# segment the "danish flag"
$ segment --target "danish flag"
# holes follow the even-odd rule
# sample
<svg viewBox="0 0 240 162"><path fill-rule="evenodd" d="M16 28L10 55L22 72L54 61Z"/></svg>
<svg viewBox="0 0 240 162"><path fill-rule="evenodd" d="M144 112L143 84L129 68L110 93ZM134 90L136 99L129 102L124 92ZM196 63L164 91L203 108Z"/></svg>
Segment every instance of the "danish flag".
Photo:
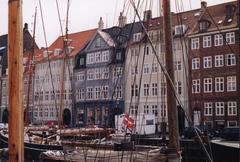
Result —
<svg viewBox="0 0 240 162"><path fill-rule="evenodd" d="M128 128L133 128L135 126L134 121L134 119L130 117L128 113L125 113L124 117L123 122L126 126Z"/></svg>

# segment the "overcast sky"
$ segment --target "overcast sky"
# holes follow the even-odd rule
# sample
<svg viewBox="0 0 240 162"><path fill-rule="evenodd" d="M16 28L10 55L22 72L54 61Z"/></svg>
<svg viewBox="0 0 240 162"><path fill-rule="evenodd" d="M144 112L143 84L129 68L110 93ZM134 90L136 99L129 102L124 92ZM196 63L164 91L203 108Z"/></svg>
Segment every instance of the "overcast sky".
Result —
<svg viewBox="0 0 240 162"><path fill-rule="evenodd" d="M124 0L70 0L69 23L69 33L77 32L93 28L97 28L98 21L100 16L102 16L106 27L110 27L117 24L117 20L120 12L123 10ZM41 0L45 26L47 35L47 44L50 45L61 33L58 17L56 4L56 0ZM37 18L36 39L37 43L40 47L45 45L43 34L42 23L40 13L39 0L23 0L23 23L25 22L29 24L29 29L31 33L33 29L34 13L37 6ZM7 34L8 14L8 0L0 0L0 35ZM198 8L200 7L200 0L179 0L179 2L184 1L184 10L188 10ZM60 10L61 18L61 22L65 23L66 16L67 0L58 0ZM214 4L228 2L234 0L205 0L209 6ZM127 9L129 7L125 7L125 13L127 13L128 21L129 23L133 18L133 12ZM171 0L172 11L175 11L175 0ZM153 13L154 17L158 16L157 7L155 7ZM158 6L158 0L152 0L153 6ZM151 0L146 0L149 2ZM65 26L64 29L65 32Z"/></svg>

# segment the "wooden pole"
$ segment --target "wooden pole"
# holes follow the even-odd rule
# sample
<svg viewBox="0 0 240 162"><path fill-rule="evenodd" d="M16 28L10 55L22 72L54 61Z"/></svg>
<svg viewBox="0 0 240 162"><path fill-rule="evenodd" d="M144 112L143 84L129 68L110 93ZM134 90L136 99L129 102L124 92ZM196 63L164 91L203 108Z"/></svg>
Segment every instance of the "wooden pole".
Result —
<svg viewBox="0 0 240 162"><path fill-rule="evenodd" d="M168 161L171 162L178 162L180 161L178 153L179 149L179 142L178 125L177 112L176 101L174 93L174 89L173 89L169 80L167 80L167 100L168 120L169 135L168 154ZM166 70L168 71L169 75L173 82L174 84L174 71L172 43L173 39L172 38L172 25L171 20L172 18L170 8L170 0L163 0L163 24L164 34L165 52Z"/></svg>
<svg viewBox="0 0 240 162"><path fill-rule="evenodd" d="M22 51L23 53L23 45L22 14L22 0L9 0L8 28L8 73L9 71L8 79L9 95L8 93L9 99L9 114L8 118L9 124L9 138L8 142L9 152L9 162L24 162L24 152L23 137L24 133L23 132L24 128L23 123L23 67L22 62L23 56Z"/></svg>

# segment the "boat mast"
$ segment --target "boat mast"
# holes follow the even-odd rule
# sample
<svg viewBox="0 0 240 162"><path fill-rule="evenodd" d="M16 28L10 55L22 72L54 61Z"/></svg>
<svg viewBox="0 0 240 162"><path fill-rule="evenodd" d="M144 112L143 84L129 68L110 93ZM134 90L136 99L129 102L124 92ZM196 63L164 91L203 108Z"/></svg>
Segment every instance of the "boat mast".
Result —
<svg viewBox="0 0 240 162"><path fill-rule="evenodd" d="M23 67L22 63L23 55L23 41L22 18L22 0L9 0L8 3L8 70L9 74L8 77L8 81L9 111L8 120L9 118L9 138L8 142L9 154L9 162L24 162L24 147L23 143L24 139L24 135L23 112Z"/></svg>
<svg viewBox="0 0 240 162"><path fill-rule="evenodd" d="M35 9L34 22L33 34L32 45L32 50L30 55L29 56L29 65L28 69L29 73L28 83L27 96L27 102L25 116L25 126L28 126L29 122L29 113L30 105L29 107L30 103L30 93L32 81L33 67L33 58L35 50L35 36L36 20L37 12L37 8Z"/></svg>
<svg viewBox="0 0 240 162"><path fill-rule="evenodd" d="M64 82L64 78L66 66L66 61L68 53L69 55L68 51L69 53L67 46L68 48L68 23L69 7L69 0L68 0L67 4L67 8L66 25L66 33L65 38L63 37L64 54L62 63L61 76L60 87L61 85L60 95L61 93L60 98L60 108L58 118L58 123L60 129L62 127L60 127L63 123L62 122L62 114L63 106L64 102L63 104L63 100L64 84L65 86ZM70 78L70 73L69 76Z"/></svg>
<svg viewBox="0 0 240 162"><path fill-rule="evenodd" d="M174 93L175 93L171 86L170 82L167 77L167 100L168 120L169 135L168 154L168 161L171 162L179 162L180 160L180 156L178 155L179 147L179 142L178 125L177 112L176 101ZM172 18L170 10L170 0L163 0L163 24L164 36L165 48L165 52L166 70L168 71L170 78L174 84L174 71L173 60L172 41L173 41L172 34L172 24L171 20Z"/></svg>

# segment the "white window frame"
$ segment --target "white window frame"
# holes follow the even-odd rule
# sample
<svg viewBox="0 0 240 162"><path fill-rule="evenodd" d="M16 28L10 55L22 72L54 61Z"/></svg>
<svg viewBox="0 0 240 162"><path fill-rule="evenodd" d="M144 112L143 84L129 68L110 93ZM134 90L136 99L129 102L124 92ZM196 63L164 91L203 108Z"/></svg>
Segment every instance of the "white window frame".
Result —
<svg viewBox="0 0 240 162"><path fill-rule="evenodd" d="M211 36L203 36L203 48L206 48L211 47Z"/></svg>
<svg viewBox="0 0 240 162"><path fill-rule="evenodd" d="M149 68L148 64L144 64L143 67L144 65L143 70L144 74L148 74L149 72Z"/></svg>
<svg viewBox="0 0 240 162"><path fill-rule="evenodd" d="M192 82L192 93L200 93L201 92L201 88L200 79L193 79Z"/></svg>
<svg viewBox="0 0 240 162"><path fill-rule="evenodd" d="M216 77L215 80L215 92L224 92L224 77Z"/></svg>
<svg viewBox="0 0 240 162"><path fill-rule="evenodd" d="M87 56L87 64L91 64L95 63L95 57L94 59L95 55L94 53L88 53Z"/></svg>
<svg viewBox="0 0 240 162"><path fill-rule="evenodd" d="M94 90L93 92L93 87L89 87L85 88L87 89L87 98L88 100L92 100L94 96L93 94Z"/></svg>
<svg viewBox="0 0 240 162"><path fill-rule="evenodd" d="M192 38L191 41L191 49L199 49L200 43L199 42L199 38Z"/></svg>
<svg viewBox="0 0 240 162"><path fill-rule="evenodd" d="M215 67L223 67L224 65L224 56L222 55L216 55L215 58Z"/></svg>
<svg viewBox="0 0 240 162"><path fill-rule="evenodd" d="M232 66L236 65L236 58L235 54L231 53L233 54L226 54L226 60L225 58L226 63L226 66Z"/></svg>
<svg viewBox="0 0 240 162"><path fill-rule="evenodd" d="M226 33L226 44L230 44L229 45L231 44L235 44L235 32L229 32L231 33Z"/></svg>
<svg viewBox="0 0 240 162"><path fill-rule="evenodd" d="M102 99L108 99L109 95L108 97L109 93L108 90L109 92L109 88L106 84L105 86L102 86Z"/></svg>
<svg viewBox="0 0 240 162"><path fill-rule="evenodd" d="M236 116L237 114L237 102L235 101L229 101L228 103L227 101L228 111L228 116Z"/></svg>
<svg viewBox="0 0 240 162"><path fill-rule="evenodd" d="M158 71L158 63L153 63L152 66L152 73L157 73Z"/></svg>
<svg viewBox="0 0 240 162"><path fill-rule="evenodd" d="M152 83L152 96L157 96L158 94L158 84L156 83Z"/></svg>
<svg viewBox="0 0 240 162"><path fill-rule="evenodd" d="M207 57L203 57L203 68L212 68L212 56L205 56Z"/></svg>
<svg viewBox="0 0 240 162"><path fill-rule="evenodd" d="M213 106L212 102L204 102L204 116L212 116L213 114Z"/></svg>
<svg viewBox="0 0 240 162"><path fill-rule="evenodd" d="M143 84L143 88L144 94L143 93L144 97L149 96L149 84Z"/></svg>
<svg viewBox="0 0 240 162"><path fill-rule="evenodd" d="M229 92L236 91L237 90L236 77L237 76L228 76L227 79L227 91Z"/></svg>
<svg viewBox="0 0 240 162"><path fill-rule="evenodd" d="M95 63L100 63L102 61L101 58L101 52L95 52Z"/></svg>
<svg viewBox="0 0 240 162"><path fill-rule="evenodd" d="M100 99L101 97L101 87L99 86L95 86L95 99Z"/></svg>
<svg viewBox="0 0 240 162"><path fill-rule="evenodd" d="M95 78L96 80L101 79L101 69L100 68L96 68L95 71Z"/></svg>
<svg viewBox="0 0 240 162"><path fill-rule="evenodd" d="M212 78L204 78L204 93L211 93L212 91Z"/></svg>
<svg viewBox="0 0 240 162"><path fill-rule="evenodd" d="M200 69L200 58L193 58L192 61L192 70L195 70Z"/></svg>
<svg viewBox="0 0 240 162"><path fill-rule="evenodd" d="M225 113L224 102L215 102L215 115L218 116L224 116Z"/></svg>
<svg viewBox="0 0 240 162"><path fill-rule="evenodd" d="M89 69L87 72L87 80L94 80L94 69Z"/></svg>
<svg viewBox="0 0 240 162"><path fill-rule="evenodd" d="M223 44L223 38L222 34L218 34L214 35L214 45L217 46L222 46Z"/></svg>
<svg viewBox="0 0 240 162"><path fill-rule="evenodd" d="M110 54L109 50L104 50L106 51L102 51L102 62L108 62L109 60Z"/></svg>
<svg viewBox="0 0 240 162"><path fill-rule="evenodd" d="M102 69L102 79L109 79L109 67L106 67Z"/></svg>

